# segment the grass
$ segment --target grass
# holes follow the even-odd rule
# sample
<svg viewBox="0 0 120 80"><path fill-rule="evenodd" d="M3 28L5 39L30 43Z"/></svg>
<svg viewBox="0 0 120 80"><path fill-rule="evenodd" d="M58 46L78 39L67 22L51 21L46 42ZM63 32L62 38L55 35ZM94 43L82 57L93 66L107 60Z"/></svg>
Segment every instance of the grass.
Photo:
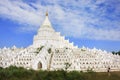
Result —
<svg viewBox="0 0 120 80"><path fill-rule="evenodd" d="M109 72L111 73L103 72L91 72L93 71L89 72L81 72L75 71L67 72L63 70L57 71L44 71L40 70L38 71L32 70L28 70L21 67L17 68L19 67L10 66L12 67L6 68L0 68L0 80L120 80L120 72Z"/></svg>

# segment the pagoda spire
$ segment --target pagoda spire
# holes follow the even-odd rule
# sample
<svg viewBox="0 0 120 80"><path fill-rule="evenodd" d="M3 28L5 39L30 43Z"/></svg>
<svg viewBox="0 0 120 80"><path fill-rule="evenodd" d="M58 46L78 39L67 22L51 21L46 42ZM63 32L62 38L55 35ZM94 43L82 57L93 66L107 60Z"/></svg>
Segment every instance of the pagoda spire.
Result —
<svg viewBox="0 0 120 80"><path fill-rule="evenodd" d="M48 11L46 11L46 16L48 16Z"/></svg>
<svg viewBox="0 0 120 80"><path fill-rule="evenodd" d="M42 24L41 28L47 28L45 27L49 28L47 27L52 28L51 22L50 22L48 14L48 9L45 14L45 19L43 23Z"/></svg>
<svg viewBox="0 0 120 80"><path fill-rule="evenodd" d="M51 26L51 24L48 17L48 11L46 11L46 15L45 19L43 23L43 25L47 25Z"/></svg>

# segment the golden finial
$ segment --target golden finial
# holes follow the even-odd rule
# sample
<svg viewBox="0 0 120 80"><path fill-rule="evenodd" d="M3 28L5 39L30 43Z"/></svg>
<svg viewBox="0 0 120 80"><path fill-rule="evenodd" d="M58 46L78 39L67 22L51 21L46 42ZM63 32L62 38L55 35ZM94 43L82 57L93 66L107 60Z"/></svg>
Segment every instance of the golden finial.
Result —
<svg viewBox="0 0 120 80"><path fill-rule="evenodd" d="M46 16L48 16L48 7L46 11Z"/></svg>
<svg viewBox="0 0 120 80"><path fill-rule="evenodd" d="M46 16L48 16L48 10L46 13Z"/></svg>

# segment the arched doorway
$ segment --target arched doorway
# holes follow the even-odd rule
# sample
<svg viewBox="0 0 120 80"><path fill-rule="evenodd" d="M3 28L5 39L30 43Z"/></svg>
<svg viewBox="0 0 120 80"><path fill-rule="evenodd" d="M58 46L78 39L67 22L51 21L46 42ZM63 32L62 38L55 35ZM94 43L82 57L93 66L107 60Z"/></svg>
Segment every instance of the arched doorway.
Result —
<svg viewBox="0 0 120 80"><path fill-rule="evenodd" d="M42 63L40 61L38 64L38 69L41 69L42 67Z"/></svg>

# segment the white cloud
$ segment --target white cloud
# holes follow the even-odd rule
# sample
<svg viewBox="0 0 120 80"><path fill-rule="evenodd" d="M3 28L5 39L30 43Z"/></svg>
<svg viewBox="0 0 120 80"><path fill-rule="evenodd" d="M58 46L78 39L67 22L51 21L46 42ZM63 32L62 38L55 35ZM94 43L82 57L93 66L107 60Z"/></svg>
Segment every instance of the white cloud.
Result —
<svg viewBox="0 0 120 80"><path fill-rule="evenodd" d="M120 20L110 20L103 17L109 14L106 14L106 7L99 8L98 4L105 3L106 0L98 0L95 2L92 0L78 0L78 2L74 0L70 1L66 0L55 0L53 1L47 0L46 3L45 2L44 0L37 1L36 3L28 3L30 4L21 1L13 0L0 0L0 15L2 18L6 18L17 22L24 25L24 24L29 26L27 26L21 27L20 30L27 31L31 30L35 31L43 21L45 16L44 15L45 12L47 8L50 14L49 16L52 23L55 28L57 27L58 31L61 31L64 35L73 37L78 38L84 38L102 40L116 40L120 41L120 24L119 22ZM117 14L120 12L116 10L119 10L118 5L115 8L116 15ZM91 10L91 12L86 12L88 11L84 9L87 8ZM48 4L49 2L49 5L42 5L44 4L42 3ZM99 25L99 27L93 26L94 25ZM90 25L86 23L94 24L92 25ZM54 25L58 25L59 26L54 26ZM115 14L113 17L114 18ZM108 3L107 4L108 6ZM102 11L99 11L100 10Z"/></svg>
<svg viewBox="0 0 120 80"><path fill-rule="evenodd" d="M1 0L0 3L0 13L1 17L3 17L11 20L16 21L21 24L26 24L31 25L38 26L39 24L43 19L43 17L41 17L43 12L39 12L38 14L38 11L34 10L32 7L25 3L16 1L8 0ZM26 29L28 29L27 26Z"/></svg>

